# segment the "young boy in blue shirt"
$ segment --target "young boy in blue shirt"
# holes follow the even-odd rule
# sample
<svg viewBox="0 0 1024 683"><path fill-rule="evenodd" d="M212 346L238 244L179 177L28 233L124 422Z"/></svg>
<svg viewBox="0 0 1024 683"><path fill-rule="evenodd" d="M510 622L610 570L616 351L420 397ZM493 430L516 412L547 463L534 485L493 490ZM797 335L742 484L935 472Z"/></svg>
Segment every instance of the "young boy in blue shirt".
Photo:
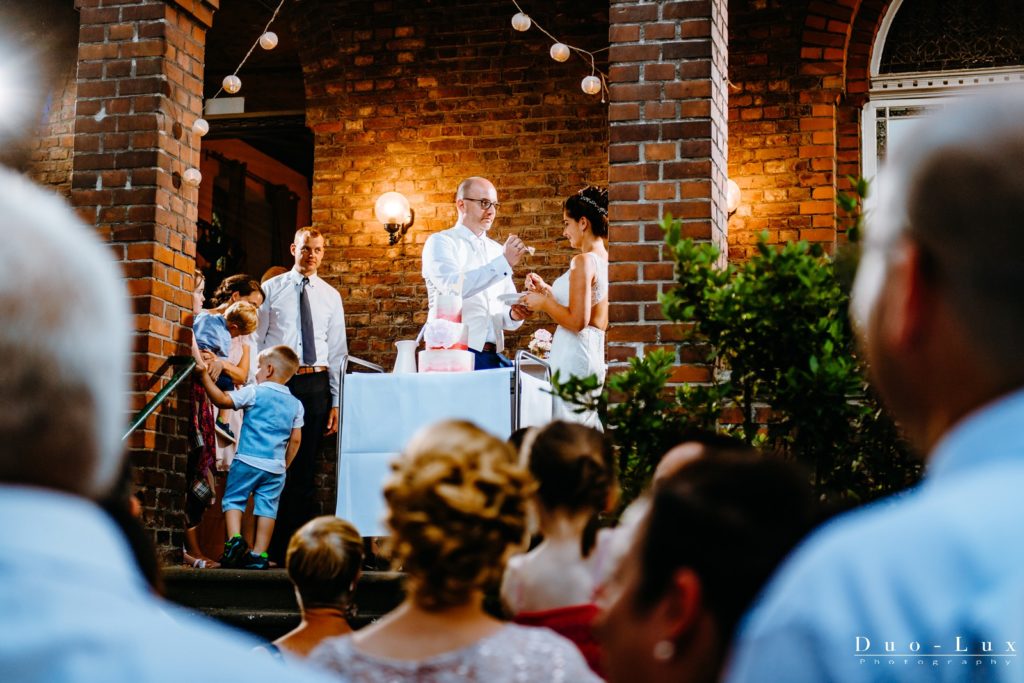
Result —
<svg viewBox="0 0 1024 683"><path fill-rule="evenodd" d="M298 451L303 423L303 407L285 385L299 367L299 358L288 346L278 345L265 350L258 355L256 383L228 393L218 388L205 367L201 368L201 381L212 403L218 407L244 410L243 421L235 457L229 470L222 502L228 536L221 564L225 567L253 569L266 569L269 565L267 550L274 528L280 496L285 484L285 472ZM242 517L250 493L255 497L256 535L251 553L240 532Z"/></svg>
<svg viewBox="0 0 1024 683"><path fill-rule="evenodd" d="M193 320L193 333L196 344L201 351L209 351L223 361L228 361L232 340L236 337L253 333L258 326L258 309L248 301L237 301L226 309L223 314L203 310ZM215 421L215 429L219 434L232 443L237 443L237 438L219 412ZM215 385L223 391L228 392L235 388L235 383L227 372L222 372ZM230 365L236 372L237 367Z"/></svg>

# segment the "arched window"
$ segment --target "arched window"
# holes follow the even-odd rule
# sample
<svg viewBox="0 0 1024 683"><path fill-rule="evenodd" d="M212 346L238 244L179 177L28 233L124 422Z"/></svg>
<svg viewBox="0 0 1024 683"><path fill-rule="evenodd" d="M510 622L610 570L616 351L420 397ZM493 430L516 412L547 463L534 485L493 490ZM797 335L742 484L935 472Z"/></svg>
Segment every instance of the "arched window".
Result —
<svg viewBox="0 0 1024 683"><path fill-rule="evenodd" d="M869 98L862 115L862 172L865 177L873 177L888 148L904 136L913 122L959 97L989 88L1024 82L1024 1L1015 0L893 0L882 22L872 49Z"/></svg>

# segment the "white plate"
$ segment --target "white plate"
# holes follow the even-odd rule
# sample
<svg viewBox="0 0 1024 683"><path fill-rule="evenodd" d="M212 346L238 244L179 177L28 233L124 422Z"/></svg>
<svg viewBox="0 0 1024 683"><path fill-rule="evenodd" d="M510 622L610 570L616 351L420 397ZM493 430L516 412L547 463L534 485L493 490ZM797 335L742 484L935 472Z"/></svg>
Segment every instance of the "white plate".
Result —
<svg viewBox="0 0 1024 683"><path fill-rule="evenodd" d="M520 293L507 293L498 295L497 298L501 303L511 306L518 303L527 294L524 292Z"/></svg>

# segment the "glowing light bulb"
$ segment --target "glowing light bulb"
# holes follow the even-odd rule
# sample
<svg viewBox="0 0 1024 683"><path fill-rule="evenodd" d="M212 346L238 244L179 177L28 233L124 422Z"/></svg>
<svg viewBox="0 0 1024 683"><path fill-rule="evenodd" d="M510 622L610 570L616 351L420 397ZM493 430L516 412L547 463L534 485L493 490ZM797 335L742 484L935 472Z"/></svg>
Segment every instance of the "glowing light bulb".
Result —
<svg viewBox="0 0 1024 683"><path fill-rule="evenodd" d="M223 89L227 92L231 94L237 93L241 89L242 85L241 79L234 75L229 75L224 78L222 82Z"/></svg>
<svg viewBox="0 0 1024 683"><path fill-rule="evenodd" d="M210 125L204 118L199 118L194 121L193 127L193 131L201 137L205 136L209 131Z"/></svg>
<svg viewBox="0 0 1024 683"><path fill-rule="evenodd" d="M555 42L550 49L550 55L553 60L560 62L564 62L570 58L570 49L565 43Z"/></svg>
<svg viewBox="0 0 1024 683"><path fill-rule="evenodd" d="M189 168L182 174L182 179L188 186L196 187L202 182L202 174L197 168Z"/></svg>
<svg viewBox="0 0 1024 683"><path fill-rule="evenodd" d="M532 24L532 21L529 16L522 12L517 12L512 19L512 25L515 30L523 32L529 30Z"/></svg>
<svg viewBox="0 0 1024 683"><path fill-rule="evenodd" d="M592 75L584 78L581 82L581 88L585 93L593 95L598 93L602 90L601 80L597 77Z"/></svg>
<svg viewBox="0 0 1024 683"><path fill-rule="evenodd" d="M279 40L277 34L271 31L267 31L260 36L259 43L262 48L266 50L273 50L278 44Z"/></svg>

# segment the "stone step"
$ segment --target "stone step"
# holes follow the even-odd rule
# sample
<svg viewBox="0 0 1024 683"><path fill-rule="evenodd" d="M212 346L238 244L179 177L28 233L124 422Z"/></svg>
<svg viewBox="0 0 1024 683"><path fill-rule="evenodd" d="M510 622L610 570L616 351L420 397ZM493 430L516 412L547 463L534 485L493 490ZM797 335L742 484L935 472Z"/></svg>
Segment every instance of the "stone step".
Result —
<svg viewBox="0 0 1024 683"><path fill-rule="evenodd" d="M193 569L185 567L166 567L163 574L168 599L185 607L251 633L263 639L272 640L294 628L299 622L299 611L292 585L284 569L254 570L211 569ZM349 621L355 629L381 617L400 603L404 596L401 584L402 574L397 572L367 571L362 574L356 589L356 615Z"/></svg>

